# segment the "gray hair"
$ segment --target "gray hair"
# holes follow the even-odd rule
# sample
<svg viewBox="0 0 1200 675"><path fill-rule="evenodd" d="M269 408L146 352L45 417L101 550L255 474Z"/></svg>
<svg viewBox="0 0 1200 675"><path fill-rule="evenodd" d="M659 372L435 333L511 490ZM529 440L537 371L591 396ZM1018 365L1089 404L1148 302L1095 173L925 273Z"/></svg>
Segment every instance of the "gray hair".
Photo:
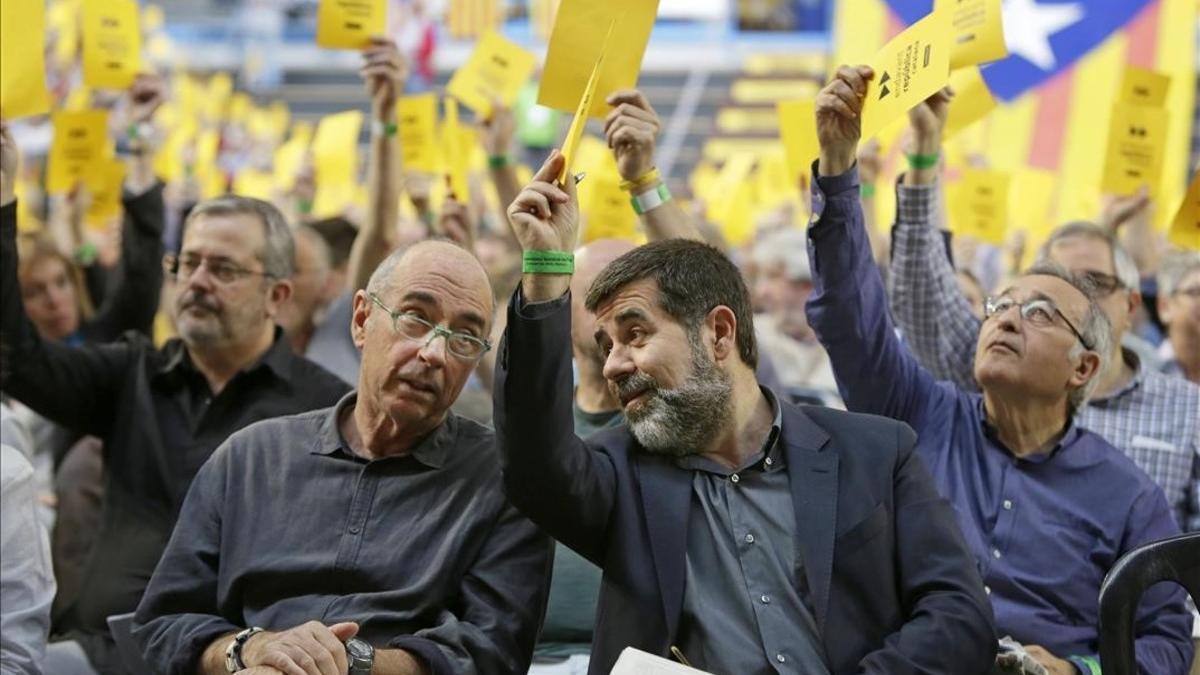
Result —
<svg viewBox="0 0 1200 675"><path fill-rule="evenodd" d="M1068 414L1073 418L1094 392L1099 383L1113 346L1111 324L1096 301L1097 292L1093 284L1085 277L1072 274L1060 265L1048 260L1043 260L1035 264L1024 272L1023 276L1035 275L1055 277L1066 282L1084 295L1088 303L1088 308L1079 331L1090 347L1077 341L1067 357L1073 362L1087 351L1095 352L1100 358L1101 365L1096 374L1086 383L1070 392L1068 399Z"/></svg>
<svg viewBox="0 0 1200 675"><path fill-rule="evenodd" d="M1200 254L1181 252L1170 255L1164 262L1157 278L1158 293L1160 297L1170 296L1176 292L1186 277L1200 269Z"/></svg>
<svg viewBox="0 0 1200 675"><path fill-rule="evenodd" d="M753 249L753 259L759 266L766 267L782 263L788 279L794 281L811 281L812 277L807 248L807 231L793 227L788 227L771 232L760 239Z"/></svg>
<svg viewBox="0 0 1200 675"><path fill-rule="evenodd" d="M1087 221L1075 221L1060 226L1053 231L1043 245L1039 254L1039 260L1048 260L1050 252L1054 245L1069 238L1086 237L1104 241L1111 249L1114 275L1127 290L1138 290L1140 285L1140 276L1136 263L1131 255L1109 230Z"/></svg>
<svg viewBox="0 0 1200 675"><path fill-rule="evenodd" d="M264 231L264 244L260 259L263 264L265 274L277 279L286 279L292 276L295 264L295 246L291 229L281 212L274 205L262 200L236 195L225 195L198 203L186 217L185 228L199 218L205 216L219 216L250 215L258 218L263 225Z"/></svg>

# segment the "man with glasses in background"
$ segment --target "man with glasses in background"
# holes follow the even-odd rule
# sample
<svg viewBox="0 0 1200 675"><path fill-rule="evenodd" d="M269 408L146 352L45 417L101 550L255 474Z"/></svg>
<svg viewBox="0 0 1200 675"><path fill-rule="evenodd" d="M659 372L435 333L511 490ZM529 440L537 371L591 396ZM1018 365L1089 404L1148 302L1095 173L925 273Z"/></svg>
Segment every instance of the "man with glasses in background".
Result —
<svg viewBox="0 0 1200 675"><path fill-rule="evenodd" d="M274 318L289 294L294 252L291 232L279 211L265 202L230 195L201 203L189 214L181 254L165 260L169 281L174 284L174 312L179 336L157 349L142 335L129 334L119 342L73 347L42 339L25 313L17 278L15 177L18 157L10 134L0 133L0 276L5 392L40 414L79 433L102 438L107 488L99 535L81 580L79 597L57 623L47 653L46 670L60 675L127 672L110 634L106 617L134 611L164 548L192 478L214 449L235 431L258 420L332 405L349 387L314 364L293 355Z"/></svg>
<svg viewBox="0 0 1200 675"><path fill-rule="evenodd" d="M941 492L951 502L992 601L998 635L1005 638L1002 658L1033 659L1052 675L1098 674L1098 590L1105 575L1120 556L1141 544L1180 532L1162 491L1146 474L1102 437L1076 424L1076 417L1097 385L1114 337L1091 282L1049 261L1036 265L987 302L977 343L970 346L979 395L937 380L896 337L882 278L874 263L861 208L855 161L862 101L872 69L843 67L817 98L817 128L821 147L813 188L814 217L808 231L815 289L808 306L810 323L830 355L840 390L849 410L884 415L906 421L918 434L918 448ZM1144 675L1184 675L1192 661L1191 618L1180 586L1151 586L1140 604L1135 629L1137 662ZM909 116L919 125L930 115L943 122L949 95L942 91L917 107ZM905 185L922 178L916 169L904 177ZM955 287L953 271L948 267L948 285Z"/></svg>
<svg viewBox="0 0 1200 675"><path fill-rule="evenodd" d="M1157 372L1153 350L1131 348L1141 342L1130 331L1142 302L1137 264L1109 230L1087 222L1075 222L1054 230L1040 251L1040 259L1057 263L1073 274L1087 278L1096 290L1095 300L1112 326L1113 342L1105 354L1094 393L1078 413L1077 424L1096 433L1126 454L1162 488L1182 530L1200 530L1200 386ZM897 220L893 232L891 307L898 326L918 361L936 378L948 380L968 391L979 391L973 361L981 324L961 291L937 226L940 211L937 166L912 167L897 187ZM910 118L917 158L930 158L936 164L950 98L944 97L915 109Z"/></svg>
<svg viewBox="0 0 1200 675"><path fill-rule="evenodd" d="M389 255L355 296L351 335L362 356L358 389L330 408L262 422L233 435L200 470L187 497L175 531L136 615L134 633L153 672L174 675L262 674L441 675L524 673L528 668L545 605L552 550L550 540L508 504L501 487L501 475L492 430L449 411L471 372L488 349L493 297L485 271L474 256L448 242L431 241Z"/></svg>

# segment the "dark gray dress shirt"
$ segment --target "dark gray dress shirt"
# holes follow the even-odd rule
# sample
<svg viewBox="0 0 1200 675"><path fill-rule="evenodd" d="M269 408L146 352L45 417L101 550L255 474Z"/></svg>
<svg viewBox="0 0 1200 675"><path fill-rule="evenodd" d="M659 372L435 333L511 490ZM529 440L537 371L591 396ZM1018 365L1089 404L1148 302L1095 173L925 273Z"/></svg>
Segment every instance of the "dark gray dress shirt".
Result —
<svg viewBox="0 0 1200 675"><path fill-rule="evenodd" d="M332 408L261 422L233 435L200 470L187 497L175 531L137 612L134 631L152 668L171 675L192 675L204 648L220 635L251 625L279 631L310 621L360 623L359 637L379 648L403 648L420 656L437 675L521 673L527 670L545 603L552 549L550 539L519 514L504 498L492 430L452 414L407 455L368 461L351 453L338 430L337 415L356 401L353 393Z"/></svg>
<svg viewBox="0 0 1200 675"><path fill-rule="evenodd" d="M693 666L721 675L746 675L799 673L806 675L827 674L821 639L812 612L804 602L805 590L797 587L794 580L806 578L793 538L796 527L785 457L777 441L782 427L781 410L772 392L762 388L775 411L774 425L763 449L735 471L696 454L678 459L677 466L693 471L693 495L688 523L685 586L678 640L679 647Z"/></svg>

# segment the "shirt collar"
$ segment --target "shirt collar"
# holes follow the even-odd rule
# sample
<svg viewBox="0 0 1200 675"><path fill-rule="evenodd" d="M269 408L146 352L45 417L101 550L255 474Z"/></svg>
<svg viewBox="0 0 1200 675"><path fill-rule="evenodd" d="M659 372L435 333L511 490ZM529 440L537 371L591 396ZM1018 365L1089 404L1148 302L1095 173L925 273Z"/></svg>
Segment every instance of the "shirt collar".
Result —
<svg viewBox="0 0 1200 675"><path fill-rule="evenodd" d="M1134 376L1122 387L1104 396L1096 396L1090 399L1090 401L1099 402L1119 398L1141 386L1146 376L1146 369L1137 353L1127 347L1121 347L1122 359L1134 370Z"/></svg>
<svg viewBox="0 0 1200 675"><path fill-rule="evenodd" d="M445 421L419 441L408 453L394 457L386 457L375 461L387 461L393 459L411 459L431 469L439 469L444 466L455 438L459 422L456 414L449 412ZM353 452L340 431L339 420L342 414L357 403L357 391L352 391L344 396L325 416L320 429L316 444L309 454L331 455L340 454L353 459L364 460Z"/></svg>
<svg viewBox="0 0 1200 675"><path fill-rule="evenodd" d="M296 358L288 341L284 336L282 328L276 325L272 344L255 362L240 371L240 373L253 372L260 368L266 368L281 380L291 382L293 360ZM163 349L166 360L157 372L160 376L177 376L183 373L197 372L184 343L180 338L174 338L167 342Z"/></svg>
<svg viewBox="0 0 1200 675"><path fill-rule="evenodd" d="M1019 457L1002 443L995 432L994 427L988 423L983 396L977 396L977 408L980 419L980 425L984 435L991 443L1014 459L1035 464L1043 463L1057 456L1061 450L1071 447L1080 438L1081 430L1075 422L1074 416L1068 419L1064 433L1052 449L1046 453L1037 453Z"/></svg>
<svg viewBox="0 0 1200 675"><path fill-rule="evenodd" d="M760 385L760 389L766 398L774 413L772 426L760 452L750 457L742 467L732 470L701 455L696 454L677 458L675 462L677 467L694 471L698 470L725 476L752 468L756 468L765 472L773 472L783 469L785 464L785 455L779 442L781 436L783 419L781 406L772 390ZM769 458L771 462L765 462Z"/></svg>

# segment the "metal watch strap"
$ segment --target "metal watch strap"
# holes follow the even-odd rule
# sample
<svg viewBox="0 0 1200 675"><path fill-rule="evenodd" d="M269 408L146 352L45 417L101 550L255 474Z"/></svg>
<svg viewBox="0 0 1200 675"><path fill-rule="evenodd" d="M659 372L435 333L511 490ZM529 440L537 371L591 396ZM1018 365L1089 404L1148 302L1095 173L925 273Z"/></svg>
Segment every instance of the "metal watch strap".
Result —
<svg viewBox="0 0 1200 675"><path fill-rule="evenodd" d="M362 640L353 637L345 643L349 667L348 671L349 675L370 675L373 669L375 651L373 646Z"/></svg>
<svg viewBox="0 0 1200 675"><path fill-rule="evenodd" d="M243 630L236 634L227 647L225 651L225 666L229 674L233 674L247 667L242 660L241 653L243 647L250 637L265 630L260 627L252 627Z"/></svg>

